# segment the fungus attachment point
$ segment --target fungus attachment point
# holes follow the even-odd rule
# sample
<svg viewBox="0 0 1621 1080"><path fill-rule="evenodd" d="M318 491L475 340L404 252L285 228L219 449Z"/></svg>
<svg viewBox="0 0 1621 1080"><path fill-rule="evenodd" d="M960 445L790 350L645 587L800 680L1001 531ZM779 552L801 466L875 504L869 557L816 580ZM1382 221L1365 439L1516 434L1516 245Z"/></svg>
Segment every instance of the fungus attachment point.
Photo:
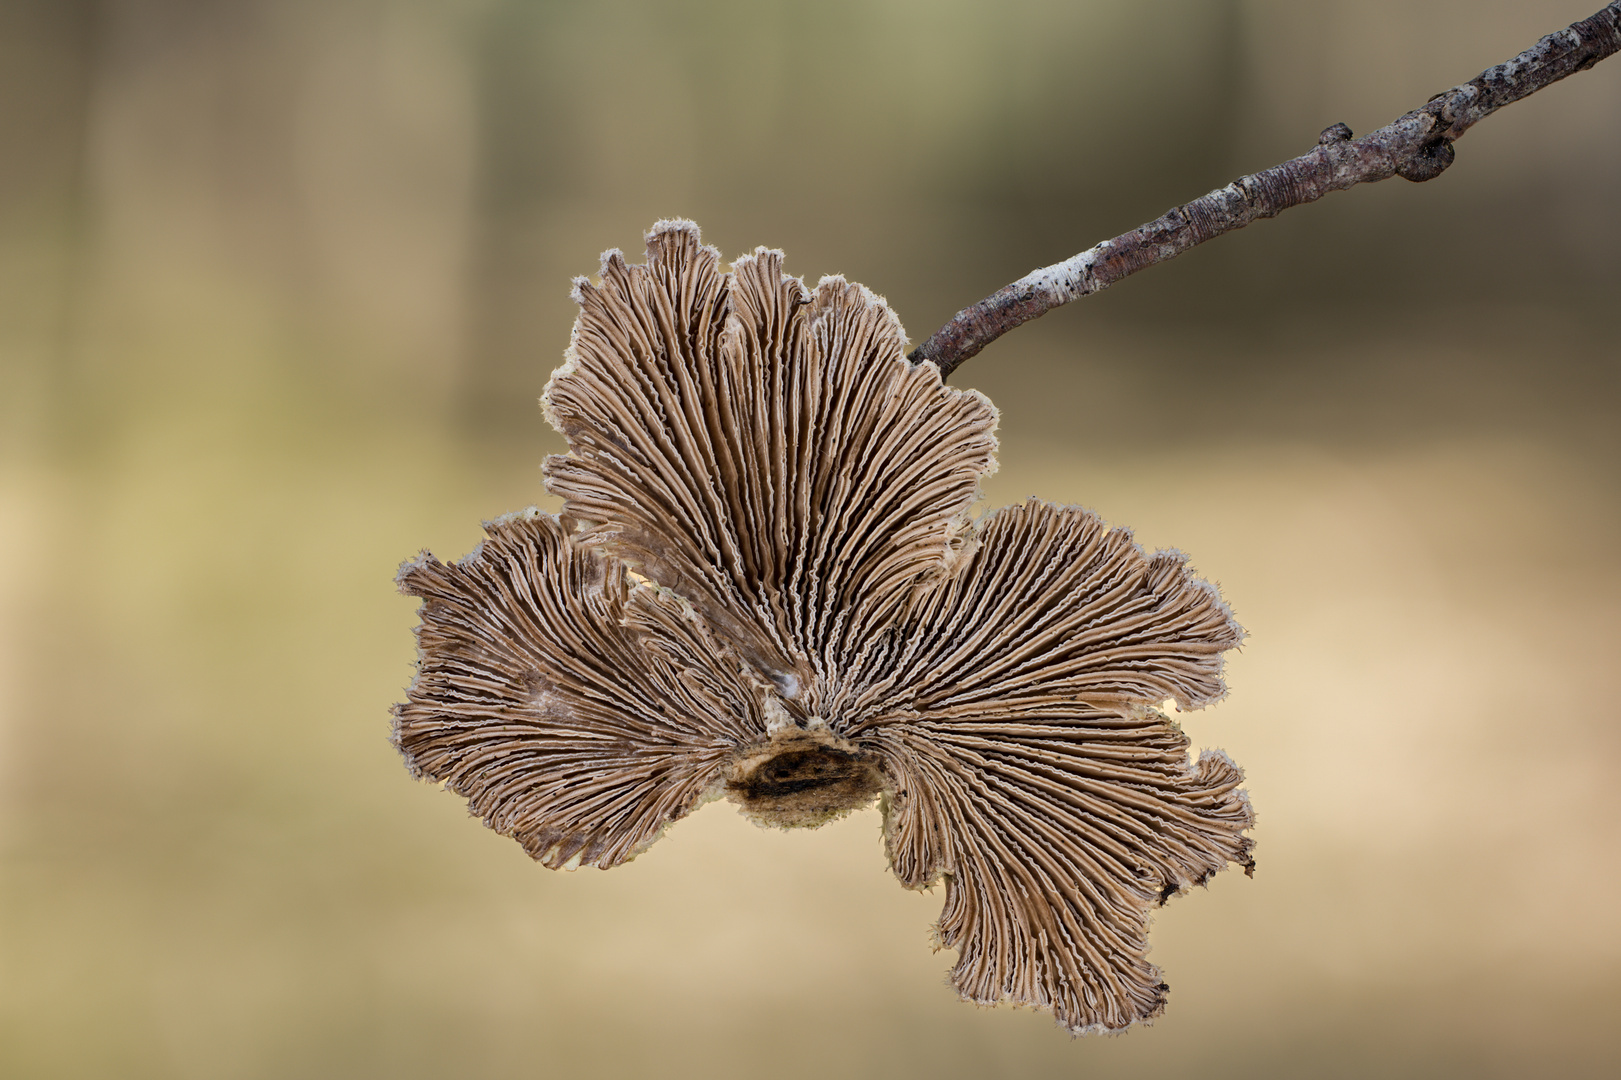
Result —
<svg viewBox="0 0 1621 1080"><path fill-rule="evenodd" d="M1118 1030L1162 1011L1167 988L1145 956L1151 910L1232 863L1251 868L1250 808L1238 766L1217 750L1190 761L1187 736L1155 706L1169 700L1184 712L1222 697L1221 658L1243 635L1215 587L1196 578L1179 552L1149 553L1087 511L1033 500L969 520L981 478L994 468L996 411L984 396L945 386L935 365L907 363L905 331L881 298L837 276L810 286L781 272L782 253L761 248L723 270L690 221L655 225L644 266L605 254L600 283L575 282L580 313L565 361L548 382L544 408L570 449L545 463L547 488L564 501L561 517L531 510L487 524L484 544L454 565L423 554L400 569L400 589L422 599L418 673L396 715L394 739L411 770L466 797L473 812L550 868L611 867L636 856L696 805L725 796L759 824L814 827L879 799L888 861L905 887L946 886L937 940L958 953L951 980L965 999L1045 1007L1070 1031Z"/></svg>
<svg viewBox="0 0 1621 1080"><path fill-rule="evenodd" d="M745 814L760 824L783 828L815 827L871 804L882 790L883 781L875 759L828 734L825 725L818 729L774 738L770 744L739 759L733 778L726 783L727 798L739 805Z"/></svg>

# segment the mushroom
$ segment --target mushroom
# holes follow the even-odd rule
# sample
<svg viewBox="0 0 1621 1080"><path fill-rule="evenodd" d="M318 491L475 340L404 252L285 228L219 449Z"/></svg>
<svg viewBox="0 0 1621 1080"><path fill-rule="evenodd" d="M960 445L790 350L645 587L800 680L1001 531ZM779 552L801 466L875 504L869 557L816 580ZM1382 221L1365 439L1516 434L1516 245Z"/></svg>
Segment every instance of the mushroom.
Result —
<svg viewBox="0 0 1621 1080"><path fill-rule="evenodd" d="M401 567L401 590L422 598L418 675L396 713L394 740L412 770L468 798L472 811L549 867L614 866L647 848L668 825L708 800L727 798L758 823L786 828L816 826L879 800L891 869L907 888L946 887L937 939L959 953L951 980L966 1000L1043 1007L1073 1033L1121 1029L1162 1013L1167 987L1146 957L1151 910L1234 862L1252 871L1251 808L1237 766L1219 750L1190 761L1187 738L1159 706L1198 707L1223 696L1222 655L1244 636L1215 587L1195 577L1178 551L1150 554L1089 511L1032 500L969 520L980 479L994 468L996 410L982 394L947 387L932 363L907 363L903 328L881 298L836 276L811 289L781 271L782 253L762 248L723 269L690 221L663 221L648 234L645 266L605 253L599 283L575 280L579 314L565 362L547 384L544 409L570 450L545 462L546 487L564 502L560 517L531 510L490 523L482 546L454 565L422 555Z"/></svg>

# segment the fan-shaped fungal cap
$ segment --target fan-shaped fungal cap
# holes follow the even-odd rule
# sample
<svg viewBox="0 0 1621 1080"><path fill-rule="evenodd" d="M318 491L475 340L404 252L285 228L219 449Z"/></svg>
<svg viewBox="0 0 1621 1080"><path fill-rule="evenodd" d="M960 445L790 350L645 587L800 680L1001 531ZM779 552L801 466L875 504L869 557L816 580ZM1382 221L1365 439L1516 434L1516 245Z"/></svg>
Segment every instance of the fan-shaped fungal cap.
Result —
<svg viewBox="0 0 1621 1080"><path fill-rule="evenodd" d="M565 500L561 519L531 511L492 523L482 547L453 566L422 556L401 568L401 589L423 598L419 673L397 715L395 739L413 770L467 796L474 811L549 866L614 865L639 853L670 823L706 799L727 797L762 824L813 827L881 796L887 851L896 876L910 888L946 883L939 940L960 952L952 980L967 999L1048 1007L1070 1030L1118 1029L1161 1012L1166 988L1145 954L1151 908L1236 861L1250 869L1250 809L1237 767L1218 751L1189 762L1187 737L1155 707L1168 698L1190 709L1222 696L1221 655L1243 636L1214 587L1191 576L1180 553L1145 554L1124 530L1107 530L1091 512L1031 501L970 524L966 512L993 460L995 411L983 396L946 387L933 365L906 363L903 330L885 304L861 286L826 277L813 291L780 271L781 253L761 249L724 271L691 222L660 222L649 236L646 266L607 253L600 284L575 283L581 311L566 361L546 388L547 415L569 441L569 453L546 462L547 487Z"/></svg>

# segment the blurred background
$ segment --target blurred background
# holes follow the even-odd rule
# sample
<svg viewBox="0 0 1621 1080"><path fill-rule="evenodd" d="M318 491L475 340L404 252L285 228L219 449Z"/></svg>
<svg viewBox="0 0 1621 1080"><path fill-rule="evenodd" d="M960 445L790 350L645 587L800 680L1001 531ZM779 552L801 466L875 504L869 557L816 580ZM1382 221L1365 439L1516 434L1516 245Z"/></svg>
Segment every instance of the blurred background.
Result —
<svg viewBox="0 0 1621 1080"><path fill-rule="evenodd" d="M1245 767L1259 816L1257 877L1228 873L1159 914L1153 954L1173 988L1166 1017L1119 1038L1072 1041L1043 1014L958 1004L927 936L942 895L904 892L886 871L874 812L805 834L766 833L715 803L625 869L552 874L467 817L460 799L411 780L387 743L388 710L412 677L414 602L393 593L394 567L423 547L454 559L477 544L480 520L548 500L536 466L560 447L535 402L570 333L569 280L664 216L692 216L729 258L765 243L808 279L839 271L886 294L917 341L968 302L1230 180L1304 151L1336 120L1362 134L1600 6L1598 0L664 0L5 0L0 5L0 1074L19 1077L696 1076L1615 1076L1621 1069L1621 763L1617 696L1621 407L1621 59L1549 89L1472 129L1441 179L1359 188L1224 238L1003 338L955 376L1001 406L1001 470L985 486L987 508L1034 495L1091 506L1151 546L1186 549L1250 629L1223 704L1182 719L1197 745L1222 745Z"/></svg>

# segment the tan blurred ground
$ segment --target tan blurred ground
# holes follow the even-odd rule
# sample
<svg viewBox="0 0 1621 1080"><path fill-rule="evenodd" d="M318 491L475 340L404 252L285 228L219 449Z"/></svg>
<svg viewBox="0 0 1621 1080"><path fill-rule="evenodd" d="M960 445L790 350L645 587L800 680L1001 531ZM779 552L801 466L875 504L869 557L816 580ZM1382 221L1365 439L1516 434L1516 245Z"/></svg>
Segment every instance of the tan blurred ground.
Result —
<svg viewBox="0 0 1621 1080"><path fill-rule="evenodd" d="M646 3L12 0L0 13L0 1075L21 1077L566 1076L1612 1076L1621 1071L1621 823L1620 667L1621 369L1614 301L1621 272L1621 59L1541 94L1471 131L1441 180L1357 190L1246 231L1017 332L960 373L1003 407L1001 470L986 485L988 508L1031 495L1091 506L1218 580L1252 636L1230 667L1231 698L1183 721L1198 744L1224 746L1247 770L1260 818L1257 877L1226 874L1160 914L1153 953L1174 989L1165 1019L1120 1038L1070 1041L1044 1015L959 1005L927 940L941 896L905 893L886 872L873 812L806 834L765 833L713 804L623 870L554 875L469 819L456 798L411 781L386 743L387 709L410 679L412 603L392 593L393 567L423 546L456 557L477 543L478 520L541 501L537 461L560 446L532 404L568 338L567 282L662 215L692 215L727 253L777 244L795 273L844 272L888 295L915 337L1005 281L1304 148L1334 120L1364 131L1597 7L1598 0L1004 2Z"/></svg>

